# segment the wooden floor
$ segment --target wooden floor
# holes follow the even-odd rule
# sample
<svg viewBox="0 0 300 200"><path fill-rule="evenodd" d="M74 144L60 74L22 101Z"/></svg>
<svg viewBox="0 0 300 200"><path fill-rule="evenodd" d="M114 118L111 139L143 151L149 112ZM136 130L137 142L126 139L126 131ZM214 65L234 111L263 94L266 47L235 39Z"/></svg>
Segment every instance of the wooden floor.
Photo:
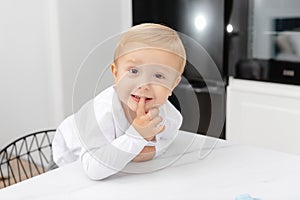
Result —
<svg viewBox="0 0 300 200"><path fill-rule="evenodd" d="M38 175L43 172L43 170L41 166L36 167L31 163L30 163L26 160L20 160L15 159L15 160L10 161L10 167L11 165L10 172L13 171L15 176L13 177L11 174L13 173L9 173L10 175L9 177L7 171L4 171L4 175L5 174L3 178L1 178L1 173L0 176L0 189L5 187L4 184L5 182L7 187L7 185L10 185L17 183L15 182L20 182L34 176ZM8 169L7 168L7 166L2 166L2 170ZM20 174L19 172L20 170ZM25 172L26 170L26 174Z"/></svg>

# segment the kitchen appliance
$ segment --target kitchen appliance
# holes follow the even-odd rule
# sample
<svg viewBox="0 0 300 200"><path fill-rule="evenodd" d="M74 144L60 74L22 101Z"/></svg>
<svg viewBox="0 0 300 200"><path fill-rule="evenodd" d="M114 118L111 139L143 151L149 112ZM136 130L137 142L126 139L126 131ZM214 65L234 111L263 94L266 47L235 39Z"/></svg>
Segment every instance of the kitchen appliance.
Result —
<svg viewBox="0 0 300 200"><path fill-rule="evenodd" d="M239 23L235 24L236 16L229 20L237 29L239 35L244 35L242 34L248 32L250 33L239 38L238 42L233 36L229 42L232 46L230 49L232 56L228 59L231 60L230 65L233 67L229 74L237 78L287 84L300 85L300 5L300 1L296 0L273 0L271 7L269 1L253 0L244 0L246 6L240 9L244 14L240 16L243 18ZM247 51L243 53L243 55L234 56L236 51L235 52L234 48L244 46ZM242 26L241 21L248 24L247 26Z"/></svg>
<svg viewBox="0 0 300 200"><path fill-rule="evenodd" d="M233 7L232 0L138 0L132 0L133 10L133 26L145 22L151 22L164 24L191 38L203 47L208 53L207 57L211 58L213 62L207 62L208 59L203 57L203 62L207 64L195 65L188 60L190 55L202 57L204 53L200 51L195 52L191 44L184 42L188 58L182 81L174 91L172 96L169 99L181 112L183 116L183 123L181 129L184 130L225 139L225 102L226 98L225 87L227 83L228 42L230 35L226 31L226 26L228 23L231 11ZM212 72L212 68L217 68L218 76Z"/></svg>

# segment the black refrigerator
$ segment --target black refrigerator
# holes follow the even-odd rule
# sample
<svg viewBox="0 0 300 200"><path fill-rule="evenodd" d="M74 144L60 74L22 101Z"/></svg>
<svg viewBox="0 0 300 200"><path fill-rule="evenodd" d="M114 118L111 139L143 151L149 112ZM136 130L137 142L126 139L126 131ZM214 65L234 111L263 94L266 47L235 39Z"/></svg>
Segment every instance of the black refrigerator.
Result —
<svg viewBox="0 0 300 200"><path fill-rule="evenodd" d="M133 25L148 22L160 23L168 26L190 38L190 40L183 40L184 45L187 53L187 63L182 80L169 99L183 115L183 123L180 129L214 137L225 139L226 94L227 76L227 65L228 39L225 28L228 23L230 10L232 6L231 1L219 0L132 0ZM201 45L196 47L194 43ZM195 57L198 62L194 63Z"/></svg>

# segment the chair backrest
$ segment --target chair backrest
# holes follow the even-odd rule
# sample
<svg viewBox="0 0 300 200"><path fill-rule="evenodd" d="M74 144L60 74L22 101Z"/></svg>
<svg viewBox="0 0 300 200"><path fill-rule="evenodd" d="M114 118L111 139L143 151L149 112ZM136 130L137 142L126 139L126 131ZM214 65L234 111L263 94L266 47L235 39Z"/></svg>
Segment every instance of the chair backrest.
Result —
<svg viewBox="0 0 300 200"><path fill-rule="evenodd" d="M18 139L8 145L0 151L0 188L2 188L24 180L40 174L46 172L50 166L49 166L52 162L52 140L54 136L55 130L46 130L29 134Z"/></svg>

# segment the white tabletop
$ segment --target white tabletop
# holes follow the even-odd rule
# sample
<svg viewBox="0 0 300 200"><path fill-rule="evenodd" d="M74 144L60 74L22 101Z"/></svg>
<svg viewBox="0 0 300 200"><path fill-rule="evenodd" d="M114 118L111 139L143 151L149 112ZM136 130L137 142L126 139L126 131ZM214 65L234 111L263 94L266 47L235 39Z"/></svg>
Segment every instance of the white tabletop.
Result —
<svg viewBox="0 0 300 200"><path fill-rule="evenodd" d="M263 200L280 200L284 199L289 200L300 199L300 156L292 155L247 146L231 145L225 141L184 132L180 132L180 134L165 156L152 161L140 163L130 163L128 169L148 173L120 173L101 181L92 181L87 178L78 162L46 173L0 190L0 200L7 200L20 199L24 200L45 199L55 199L72 200L76 199L80 200L87 199L140 199L144 200L151 199L173 199L195 199L199 200L206 199L234 200L237 195L244 194L248 194L256 198ZM150 172L151 168L155 169L162 164L169 163L175 160L174 158L178 159L173 164L160 170ZM197 137L190 144L191 139ZM182 155L183 150L187 151ZM187 150L186 147L191 144Z"/></svg>

